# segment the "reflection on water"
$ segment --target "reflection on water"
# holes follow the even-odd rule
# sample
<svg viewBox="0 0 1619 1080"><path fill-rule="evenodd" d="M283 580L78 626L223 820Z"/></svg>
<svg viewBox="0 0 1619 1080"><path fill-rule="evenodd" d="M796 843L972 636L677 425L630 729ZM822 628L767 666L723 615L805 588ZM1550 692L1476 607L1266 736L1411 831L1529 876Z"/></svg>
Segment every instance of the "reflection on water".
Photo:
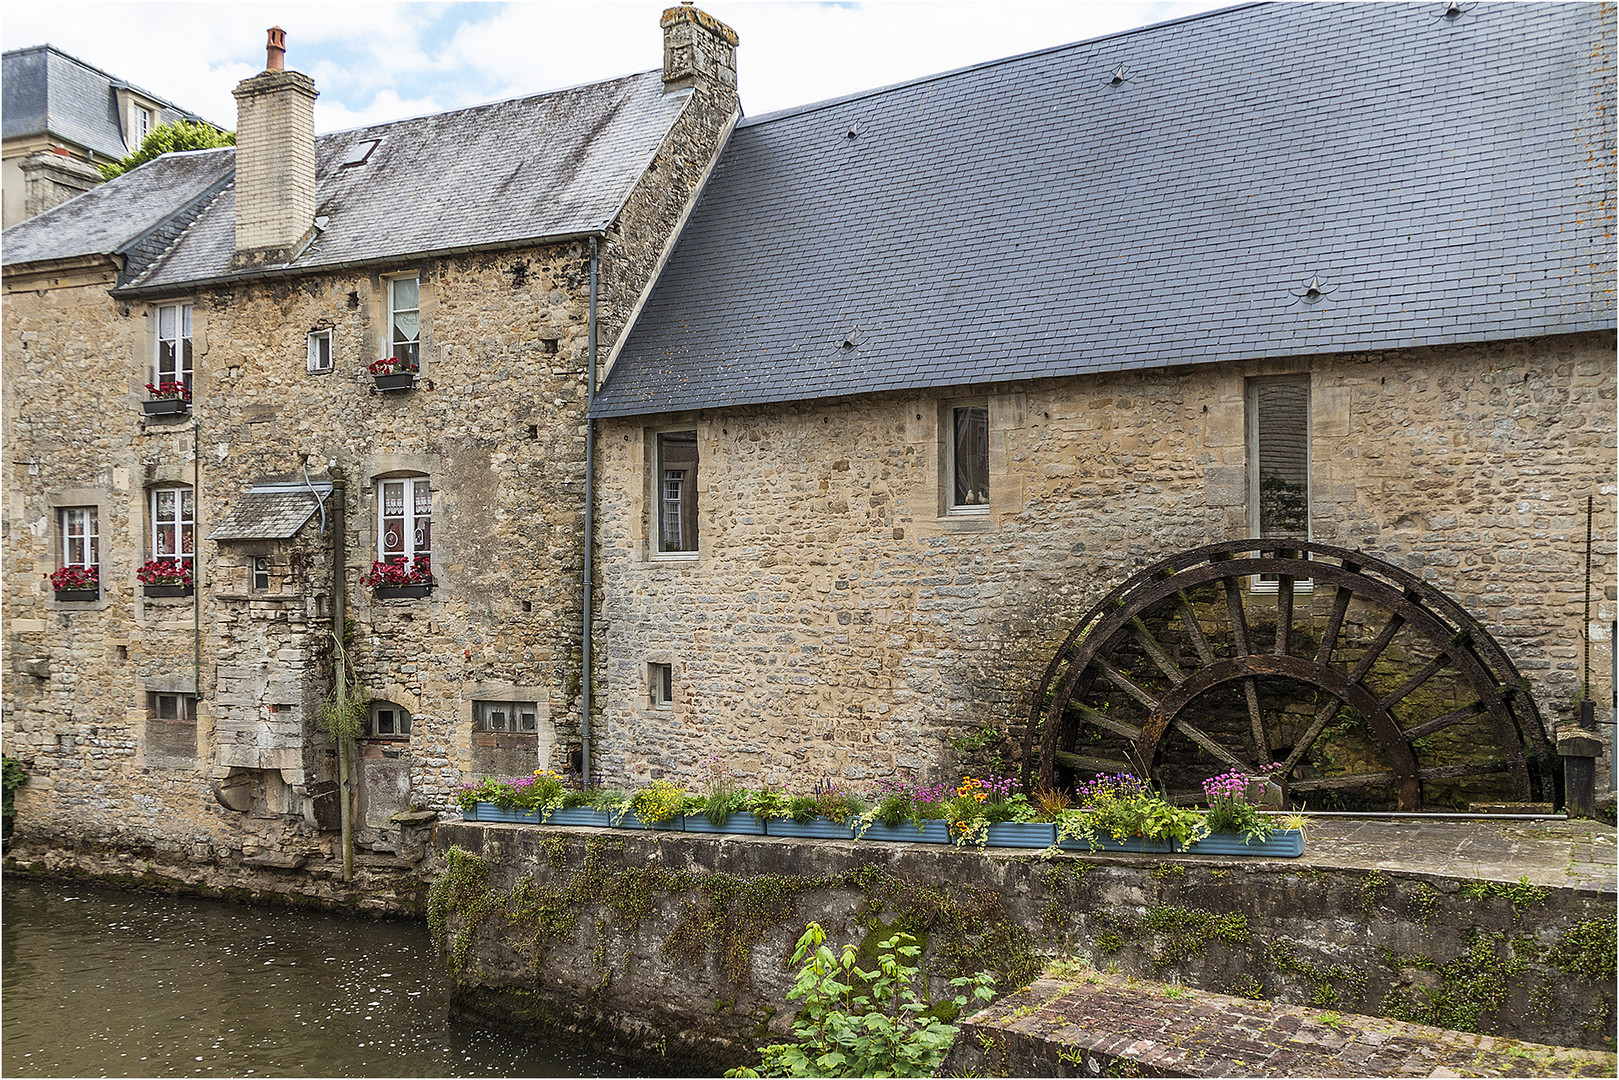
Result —
<svg viewBox="0 0 1619 1080"><path fill-rule="evenodd" d="M375 922L314 913L255 908L226 903L145 896L64 884L11 880L3 882L3 956L0 960L0 1071L6 1076L612 1076L625 1068L613 1060L567 1047L528 1041L447 1022L449 988L421 923Z"/></svg>

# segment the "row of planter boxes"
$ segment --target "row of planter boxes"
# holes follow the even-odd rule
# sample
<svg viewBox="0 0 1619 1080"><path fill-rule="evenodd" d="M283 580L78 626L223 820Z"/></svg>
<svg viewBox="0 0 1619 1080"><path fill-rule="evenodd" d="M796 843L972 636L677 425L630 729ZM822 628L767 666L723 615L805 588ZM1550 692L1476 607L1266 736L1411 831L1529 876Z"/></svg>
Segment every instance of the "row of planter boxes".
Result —
<svg viewBox="0 0 1619 1080"><path fill-rule="evenodd" d="M171 416L188 414L191 408L191 401L183 397L165 397L141 402L143 414L150 416ZM373 375L375 389L386 392L414 389L417 372L399 372L388 374Z"/></svg>
<svg viewBox="0 0 1619 1080"><path fill-rule="evenodd" d="M762 819L753 814L733 814L721 825L712 824L705 815L683 815L655 825L646 824L632 810L616 820L606 811L587 808L555 809L546 821L537 810L503 809L493 803L479 802L474 809L462 811L464 820L497 823L600 827L824 839L946 844L953 840L947 821L925 820L920 828L908 821L891 828L876 822L857 836L853 826L821 817L805 824L786 819ZM1299 830L1274 831L1266 841L1247 844L1237 835L1215 834L1183 847L1176 841L1133 838L1123 841L1099 836L1095 847L1084 841L1057 840L1054 823L1000 823L989 825L985 847L1046 848L1055 844L1063 850L1240 855L1299 857L1303 850L1303 836Z"/></svg>
<svg viewBox="0 0 1619 1080"><path fill-rule="evenodd" d="M432 593L433 585L406 585L402 586L376 586L373 591L374 599L417 599L424 598ZM148 597L183 597L192 595L194 587L189 585L167 584L149 584L142 587L144 595ZM99 599L99 587L88 589L54 590L54 598L60 602L93 602Z"/></svg>

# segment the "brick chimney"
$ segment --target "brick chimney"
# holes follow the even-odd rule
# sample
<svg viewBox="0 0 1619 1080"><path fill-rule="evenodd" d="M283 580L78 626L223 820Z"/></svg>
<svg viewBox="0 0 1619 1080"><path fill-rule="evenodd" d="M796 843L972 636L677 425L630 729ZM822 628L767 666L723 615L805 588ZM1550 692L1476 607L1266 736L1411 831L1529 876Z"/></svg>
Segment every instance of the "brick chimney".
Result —
<svg viewBox="0 0 1619 1080"><path fill-rule="evenodd" d="M285 33L275 26L268 31L266 71L241 82L233 92L238 104L235 185L236 212L234 269L287 263L313 226L316 205L313 104L317 94L310 76L284 69Z"/></svg>
<svg viewBox="0 0 1619 1080"><path fill-rule="evenodd" d="M663 78L666 93L704 84L735 94L737 85L735 49L739 42L738 35L728 26L694 6L690 0L684 0L681 6L664 10L660 22L663 32L664 49Z"/></svg>

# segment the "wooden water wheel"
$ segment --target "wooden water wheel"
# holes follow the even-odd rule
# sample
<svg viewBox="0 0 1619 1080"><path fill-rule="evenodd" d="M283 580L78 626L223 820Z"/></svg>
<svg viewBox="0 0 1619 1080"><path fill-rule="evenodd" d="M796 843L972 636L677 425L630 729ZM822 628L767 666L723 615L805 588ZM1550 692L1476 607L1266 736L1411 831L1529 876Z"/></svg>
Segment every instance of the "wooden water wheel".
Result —
<svg viewBox="0 0 1619 1080"><path fill-rule="evenodd" d="M1288 538L1224 542L1177 554L1136 574L1106 596L1068 634L1032 695L1023 736L1024 781L1048 788L1079 773L1148 772L1174 794L1194 794L1202 777L1234 768L1253 773L1280 762L1273 774L1292 803L1362 799L1417 811L1424 805L1424 786L1485 785L1496 796L1528 801L1542 788L1548 751L1538 711L1514 665L1494 639L1455 602L1406 571L1357 552Z"/></svg>

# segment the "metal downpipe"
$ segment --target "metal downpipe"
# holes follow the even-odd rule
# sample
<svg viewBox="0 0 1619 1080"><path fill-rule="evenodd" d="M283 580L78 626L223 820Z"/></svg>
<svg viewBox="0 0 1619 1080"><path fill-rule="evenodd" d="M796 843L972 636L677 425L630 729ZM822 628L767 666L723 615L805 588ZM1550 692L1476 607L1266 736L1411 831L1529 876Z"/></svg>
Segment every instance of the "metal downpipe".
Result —
<svg viewBox="0 0 1619 1080"><path fill-rule="evenodd" d="M595 423L589 414L594 398L597 376L597 316L599 259L598 238L593 235L590 239L590 270L587 339L588 350L585 482L581 688L581 748L580 775L583 783L588 784L591 773L591 750L590 727L592 675L593 592L594 478Z"/></svg>

